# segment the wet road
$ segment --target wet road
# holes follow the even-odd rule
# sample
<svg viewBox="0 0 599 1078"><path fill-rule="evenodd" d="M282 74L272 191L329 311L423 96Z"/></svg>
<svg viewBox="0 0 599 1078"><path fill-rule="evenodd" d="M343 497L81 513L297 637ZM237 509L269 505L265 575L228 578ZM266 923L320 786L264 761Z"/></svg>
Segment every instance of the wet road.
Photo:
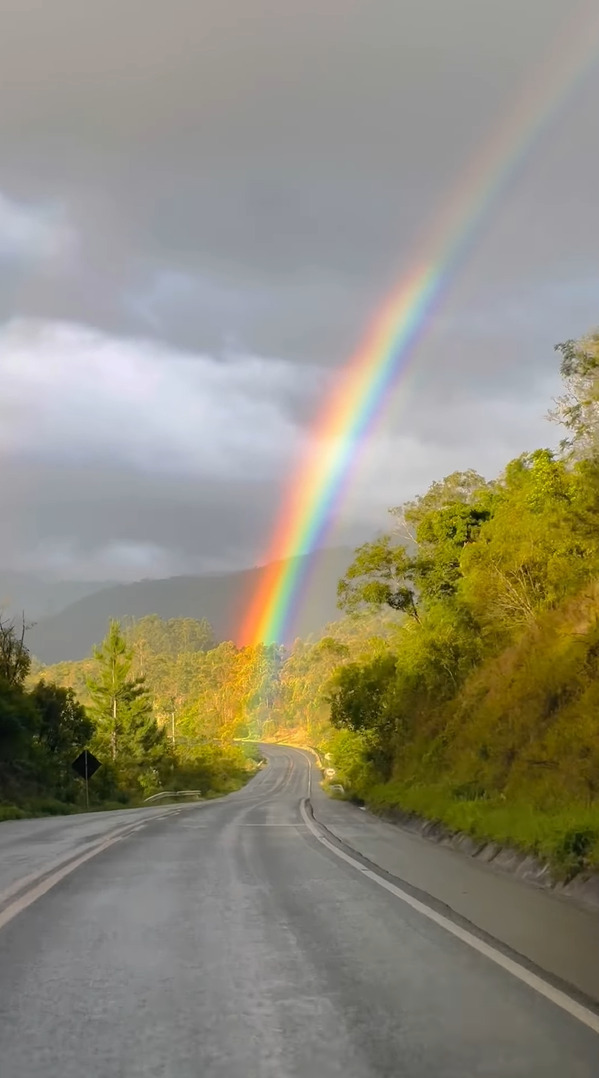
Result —
<svg viewBox="0 0 599 1078"><path fill-rule="evenodd" d="M5 1078L126 1078L143 1075L164 1078L372 1078L382 1076L465 1078L472 1076L599 1076L599 1033L394 893L369 873L324 845L302 803L308 788L308 762L298 750L270 747L270 763L243 791L219 801L140 819L137 825L59 881L0 928L0 1074Z"/></svg>

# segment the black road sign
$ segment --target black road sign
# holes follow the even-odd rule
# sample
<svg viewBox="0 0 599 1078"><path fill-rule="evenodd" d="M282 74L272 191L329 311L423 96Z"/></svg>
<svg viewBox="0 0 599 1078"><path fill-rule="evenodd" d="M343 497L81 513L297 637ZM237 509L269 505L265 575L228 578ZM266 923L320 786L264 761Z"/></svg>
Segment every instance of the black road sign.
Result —
<svg viewBox="0 0 599 1078"><path fill-rule="evenodd" d="M73 762L71 766L76 773L82 778L86 780L90 779L96 772L101 767L101 763L94 757L92 753L85 749L81 753Z"/></svg>

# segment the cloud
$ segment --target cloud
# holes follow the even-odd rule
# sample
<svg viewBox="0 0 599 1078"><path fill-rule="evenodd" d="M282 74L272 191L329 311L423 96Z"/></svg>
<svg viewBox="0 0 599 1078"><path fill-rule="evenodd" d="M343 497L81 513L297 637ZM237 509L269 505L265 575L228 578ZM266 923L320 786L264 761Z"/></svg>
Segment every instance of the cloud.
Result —
<svg viewBox="0 0 599 1078"><path fill-rule="evenodd" d="M292 467L306 433L293 414L313 400L322 387L322 372L314 371L309 379L293 363L237 355L221 358L183 353L148 339L121 339L78 325L13 320L0 334L0 465L5 526L0 541L0 564L18 569L39 569L66 577L123 578L243 566L255 557L276 506L277 491Z"/></svg>
<svg viewBox="0 0 599 1078"><path fill-rule="evenodd" d="M291 412L292 401L314 394L319 384L317 372L307 381L292 364L253 356L234 356L224 359L182 353L150 340L123 340L77 325L12 321L0 334L0 369L2 380L0 447L4 455L22 454L28 457L55 461L58 466L66 460L93 465L109 459L140 471L207 476L214 480L244 477L250 485L255 479L275 478L297 450L300 434Z"/></svg>
<svg viewBox="0 0 599 1078"><path fill-rule="evenodd" d="M75 236L68 224L64 212L58 208L50 206L28 206L10 199L0 191L0 260L32 262L39 265L48 262L58 263L72 252L75 244Z"/></svg>
<svg viewBox="0 0 599 1078"><path fill-rule="evenodd" d="M64 462L59 469L53 461L15 456L2 459L1 484L4 526L0 534L0 565L6 568L46 572L71 579L127 579L238 568L256 563L264 547L265 535L274 522L278 484L270 480L214 480L191 474L174 475L163 472L142 472L119 461L97 463L93 469L88 463Z"/></svg>

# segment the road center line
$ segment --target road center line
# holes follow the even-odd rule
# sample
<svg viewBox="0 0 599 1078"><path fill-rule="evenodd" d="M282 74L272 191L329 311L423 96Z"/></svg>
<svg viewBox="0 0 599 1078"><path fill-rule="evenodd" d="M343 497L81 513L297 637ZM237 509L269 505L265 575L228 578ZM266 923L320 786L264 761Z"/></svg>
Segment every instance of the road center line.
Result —
<svg viewBox="0 0 599 1078"><path fill-rule="evenodd" d="M300 807L302 817L308 829L316 839L336 856L419 913L509 973L595 1032L599 1034L599 1015L502 952L384 878L378 875L332 843L322 834L306 809L307 801L302 799Z"/></svg>

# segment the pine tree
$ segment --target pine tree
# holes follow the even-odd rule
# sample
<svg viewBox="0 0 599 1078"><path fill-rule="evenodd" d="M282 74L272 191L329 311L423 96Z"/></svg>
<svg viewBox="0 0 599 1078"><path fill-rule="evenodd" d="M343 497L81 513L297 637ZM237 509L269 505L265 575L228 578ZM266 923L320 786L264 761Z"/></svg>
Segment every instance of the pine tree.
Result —
<svg viewBox="0 0 599 1078"><path fill-rule="evenodd" d="M95 745L100 754L108 754L119 771L130 775L158 765L167 753L167 743L164 731L159 728L154 717L151 699L143 677L132 677L133 649L128 646L118 622L112 620L107 636L101 645L93 651L98 668L96 677L87 679L87 686L92 702L90 714L96 725Z"/></svg>

